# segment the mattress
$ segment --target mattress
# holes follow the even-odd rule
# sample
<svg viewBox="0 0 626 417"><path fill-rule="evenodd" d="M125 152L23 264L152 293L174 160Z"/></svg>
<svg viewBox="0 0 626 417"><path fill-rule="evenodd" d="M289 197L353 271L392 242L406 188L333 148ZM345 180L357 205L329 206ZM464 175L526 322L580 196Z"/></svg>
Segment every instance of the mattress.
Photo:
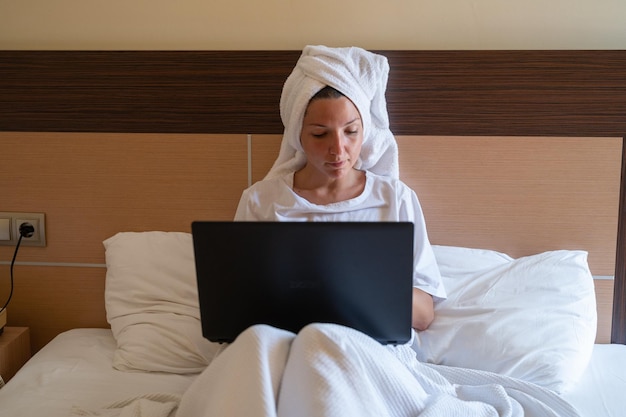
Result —
<svg viewBox="0 0 626 417"><path fill-rule="evenodd" d="M185 375L150 372L125 372L112 369L112 359L116 344L110 329L73 329L59 335L36 354L26 364L0 391L0 417L30 417L35 416L58 417L68 417L75 406L85 409L99 409L109 404L136 396L154 393L183 393L196 376L195 374Z"/></svg>
<svg viewBox="0 0 626 417"><path fill-rule="evenodd" d="M116 343L109 329L74 329L61 334L36 354L0 392L0 417L38 416L43 415L51 417L69 416L74 406L84 409L100 409L106 405L137 396L158 393L182 394L198 374L184 375L154 372L123 372L112 369L112 360ZM617 417L625 415L622 396L626 389L626 345L595 345L591 361L580 383L562 396L572 403L584 417Z"/></svg>

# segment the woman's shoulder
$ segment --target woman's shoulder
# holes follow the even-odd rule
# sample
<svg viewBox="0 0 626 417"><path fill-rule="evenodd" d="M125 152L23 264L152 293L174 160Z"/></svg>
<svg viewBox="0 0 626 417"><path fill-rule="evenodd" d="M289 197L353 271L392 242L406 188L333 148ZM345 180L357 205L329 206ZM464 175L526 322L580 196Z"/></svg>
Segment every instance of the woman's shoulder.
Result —
<svg viewBox="0 0 626 417"><path fill-rule="evenodd" d="M366 171L367 179L371 183L373 187L382 188L387 188L395 190L396 192L403 193L408 192L410 193L414 191L406 184L402 180L393 177L376 174L370 171Z"/></svg>

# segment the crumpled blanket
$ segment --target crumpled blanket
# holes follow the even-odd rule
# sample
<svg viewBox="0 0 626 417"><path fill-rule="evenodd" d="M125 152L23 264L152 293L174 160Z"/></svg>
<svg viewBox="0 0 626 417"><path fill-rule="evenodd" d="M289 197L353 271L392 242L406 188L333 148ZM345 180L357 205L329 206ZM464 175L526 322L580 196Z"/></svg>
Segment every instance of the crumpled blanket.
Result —
<svg viewBox="0 0 626 417"><path fill-rule="evenodd" d="M502 417L578 417L578 412L554 392L527 382L488 372L420 363L409 345L385 346L355 330L332 324L312 324L295 334L263 325L254 326L244 331L234 343L224 350L192 384L182 397L176 417L229 416L342 416Z"/></svg>
<svg viewBox="0 0 626 417"><path fill-rule="evenodd" d="M333 324L312 324L296 334L264 325L253 326L245 331L201 373L182 396L171 394L155 394L132 398L112 404L100 410L92 411L74 408L72 416L139 417L219 417L237 416L256 417L332 416L457 417L579 417L579 413L568 403L552 391L518 379L483 371L420 363L410 345L384 346L356 330Z"/></svg>

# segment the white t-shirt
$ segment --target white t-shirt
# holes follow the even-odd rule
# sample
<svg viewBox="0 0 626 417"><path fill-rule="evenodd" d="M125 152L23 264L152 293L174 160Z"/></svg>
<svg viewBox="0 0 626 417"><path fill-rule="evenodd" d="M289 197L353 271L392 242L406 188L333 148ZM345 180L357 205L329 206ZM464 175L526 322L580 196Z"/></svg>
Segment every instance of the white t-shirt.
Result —
<svg viewBox="0 0 626 417"><path fill-rule="evenodd" d="M413 286L418 288L440 299L445 298L446 294L432 248L428 239L423 213L415 192L399 180L366 171L366 182L363 192L355 198L335 203L323 205L314 204L296 194L293 190L293 173L255 183L243 192L235 217L235 221L319 221L323 222L342 221L408 221L414 223L415 236L414 245L414 267Z"/></svg>

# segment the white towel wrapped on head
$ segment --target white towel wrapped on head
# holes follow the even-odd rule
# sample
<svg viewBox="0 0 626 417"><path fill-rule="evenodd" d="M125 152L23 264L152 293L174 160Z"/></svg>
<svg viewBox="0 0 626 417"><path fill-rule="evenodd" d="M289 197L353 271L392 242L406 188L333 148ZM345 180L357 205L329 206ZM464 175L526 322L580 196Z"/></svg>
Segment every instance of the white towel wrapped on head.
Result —
<svg viewBox="0 0 626 417"><path fill-rule="evenodd" d="M389 71L389 67L386 57L356 47L340 48L332 48L324 46L306 46L294 69L284 84L280 102L280 113L285 129L279 155L266 178L279 176L296 171L303 167L306 160L300 141L302 124L306 108L311 98L320 90L326 86L333 87L349 98L359 110L363 125L364 140L357 168L371 171L377 174L398 178L399 173L397 144L390 129L385 96Z"/></svg>

